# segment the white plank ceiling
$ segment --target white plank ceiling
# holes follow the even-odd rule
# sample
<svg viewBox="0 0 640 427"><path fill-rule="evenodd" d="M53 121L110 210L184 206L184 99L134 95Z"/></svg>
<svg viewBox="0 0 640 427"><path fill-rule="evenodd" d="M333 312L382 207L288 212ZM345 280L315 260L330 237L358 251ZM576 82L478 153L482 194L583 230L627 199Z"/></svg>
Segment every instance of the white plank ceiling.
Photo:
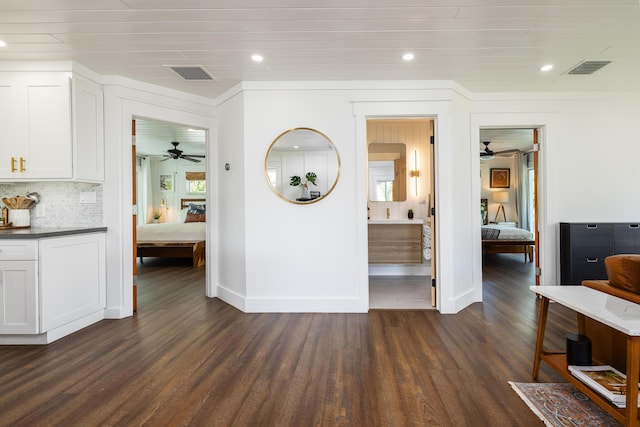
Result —
<svg viewBox="0 0 640 427"><path fill-rule="evenodd" d="M0 60L73 60L103 75L115 75L214 98L243 80L452 80L474 92L531 91L640 90L640 9L639 0L539 0L534 3L509 0L109 0L1 0L0 5L0 40L7 44L0 48ZM160 154L170 147L171 140L178 140L186 153L201 154L205 136L180 126L140 121L138 128L139 151ZM166 66L202 66L215 78L211 81L185 81ZM585 60L608 60L612 63L591 75L567 75L568 71ZM482 140L492 140L493 149L510 149L512 143L504 140L504 129L496 133L486 130ZM416 55L412 62L404 62L401 57L407 51ZM551 72L541 73L540 66L550 63L555 66ZM252 54L263 55L263 63L253 63ZM530 142L517 142L520 149ZM519 136L511 132L510 142Z"/></svg>
<svg viewBox="0 0 640 427"><path fill-rule="evenodd" d="M125 0L1 0L0 5L0 39L8 44L0 49L0 60L73 60L101 74L122 76L213 98L243 80L361 80L384 79L453 80L472 91L640 90L638 71L640 60L640 8L638 0L539 0L534 3L512 0ZM165 65L201 65L215 77L213 81L184 81ZM585 60L612 60L611 64L591 75L568 75L567 71ZM545 74L539 71L540 65L554 63L554 70ZM409 51L415 54L413 62L405 63L400 56ZM263 63L254 63L250 58L256 52L264 57Z"/></svg>

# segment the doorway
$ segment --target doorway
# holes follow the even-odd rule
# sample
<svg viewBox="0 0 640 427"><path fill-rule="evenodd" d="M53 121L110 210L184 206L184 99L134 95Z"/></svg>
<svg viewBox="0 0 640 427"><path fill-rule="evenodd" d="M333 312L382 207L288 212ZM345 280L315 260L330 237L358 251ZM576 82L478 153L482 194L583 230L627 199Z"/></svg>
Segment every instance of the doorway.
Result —
<svg viewBox="0 0 640 427"><path fill-rule="evenodd" d="M133 191L135 208L133 237L134 251L134 309L137 309L137 294L156 277L171 275L196 277L205 282L206 272L205 260L207 235L206 214L207 201L206 152L207 131L189 126L134 116L132 125L133 157Z"/></svg>
<svg viewBox="0 0 640 427"><path fill-rule="evenodd" d="M537 270L539 265L538 224L538 146L538 129L531 127L490 127L480 129L480 199L482 254L482 268L502 269L507 273L513 275L515 280L525 286L538 284Z"/></svg>
<svg viewBox="0 0 640 427"><path fill-rule="evenodd" d="M368 253L369 269L369 309L431 309L435 307L435 297L432 293L434 247L432 211L435 185L434 170L434 119L425 117L378 117L366 119L367 162Z"/></svg>

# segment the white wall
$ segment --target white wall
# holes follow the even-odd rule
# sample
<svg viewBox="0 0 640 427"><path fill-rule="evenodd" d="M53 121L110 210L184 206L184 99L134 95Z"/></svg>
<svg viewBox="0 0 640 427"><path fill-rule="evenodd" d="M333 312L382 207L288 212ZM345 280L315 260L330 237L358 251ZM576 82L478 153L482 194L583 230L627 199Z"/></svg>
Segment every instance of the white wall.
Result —
<svg viewBox="0 0 640 427"><path fill-rule="evenodd" d="M206 172L206 160L200 163L196 163L181 159L174 159L162 161L163 157L151 157L150 177L152 184L152 192L146 212L141 213L146 215L146 222L149 223L153 221L153 210L159 210L162 214L158 222L177 222L179 217L180 205L181 199L188 198L205 198L204 194L188 194L186 184L186 172ZM173 190L167 191L160 188L159 182L161 174L167 174L173 176L174 182L174 186ZM161 207L163 199L165 202L165 208Z"/></svg>
<svg viewBox="0 0 640 427"><path fill-rule="evenodd" d="M451 133L450 105L453 96L449 88L423 82L416 85L406 82L400 84L371 83L366 90L355 90L352 83L267 83L245 82L242 86L244 101L244 156L246 240L246 311L367 311L369 306L366 246L366 145L365 132L367 115L440 116L439 131L444 142L442 159L447 163L442 176L467 175L466 185L470 188L468 165L461 166L466 172L451 167L453 156L445 154L454 146L448 139ZM329 197L311 205L295 205L282 200L271 192L264 173L264 160L269 144L283 131L294 127L307 127L316 129L327 135L335 144L342 162L340 180ZM448 269L444 277L445 312L457 311L455 296L461 294L466 301L470 292L470 279L458 281L466 288L456 290L455 269ZM442 244L447 261L452 259L454 251L446 240ZM459 214L470 227L470 213L468 209ZM376 108L380 103L393 105L397 108ZM361 111L354 120L355 103ZM222 109L217 112L223 129ZM442 209L445 214L454 210L449 206ZM468 153L468 145L462 144L462 150ZM469 243L466 233L460 240Z"/></svg>
<svg viewBox="0 0 640 427"><path fill-rule="evenodd" d="M541 139L539 196L542 284L553 285L559 282L559 268L557 235L559 222L640 222L640 199L635 188L640 179L640 170L636 165L640 154L638 114L640 110L640 93L581 93L535 94L481 94L473 104L471 142L472 147L479 147L479 126L539 126ZM474 252L476 263L482 257L479 242ZM481 272L474 277L475 287L481 287ZM479 179L474 184L479 192Z"/></svg>
<svg viewBox="0 0 640 427"><path fill-rule="evenodd" d="M245 82L218 101L217 114L219 121L217 157L208 159L209 167L216 166L218 181L209 194L219 206L214 228L220 232L212 242L220 248L218 273L207 281L217 284L214 294L244 311L362 311L368 311L368 285L366 247L366 117L383 116L431 116L436 118L436 206L438 220L435 239L438 250L438 307L442 313L454 313L482 299L480 232L477 226L480 180L477 152L480 125L539 126L544 147L541 156L541 231L543 284L554 284L557 275L556 232L558 221L637 221L640 201L633 192L639 177L635 163L640 150L637 143L638 128L633 112L640 111L638 95L538 94L469 94L454 84L438 82L391 82L267 83ZM329 197L311 205L291 205L273 194L264 174L264 158L270 143L284 130L302 126L321 130L335 143L342 162L340 181ZM108 93L109 144L120 144L119 153L108 151L109 186L105 184L106 218L112 213L120 220L109 220L112 247L123 248L117 263L110 257L110 269L119 270L124 284L127 277L127 210L125 181L114 176L125 173L128 166L122 144L127 135L126 120L132 114L165 119L180 109L171 102L158 109L156 103L166 100L158 94L134 95L146 99L131 101L131 94L114 89ZM183 123L213 128L210 117L182 111ZM127 306L127 288L123 285L121 295L110 294L111 300Z"/></svg>
<svg viewBox="0 0 640 427"><path fill-rule="evenodd" d="M246 186L245 133L245 107L244 94L232 90L217 107L216 114L219 121L222 125L218 127L218 152L219 158L217 187L211 203L216 203L220 224L217 244L220 249L220 268L216 285L216 296L240 309L246 311L247 279L246 267L249 247L246 240L247 199L252 198L256 188L260 183L251 182ZM263 214L265 227L267 223L268 210L260 208L254 210L251 214Z"/></svg>
<svg viewBox="0 0 640 427"><path fill-rule="evenodd" d="M500 203L493 201L493 193L505 191L509 194L509 202L503 204L505 213L506 221L518 221L518 216L516 210L516 189L514 184L515 180L514 173L516 172L514 156L502 157L498 156L491 160L480 161L481 179L481 198L486 198L488 205L488 221L496 221L501 222L505 220L501 212L496 220L496 214L499 208ZM510 169L510 184L509 188L500 188L498 189L490 187L490 173L492 168L506 168Z"/></svg>

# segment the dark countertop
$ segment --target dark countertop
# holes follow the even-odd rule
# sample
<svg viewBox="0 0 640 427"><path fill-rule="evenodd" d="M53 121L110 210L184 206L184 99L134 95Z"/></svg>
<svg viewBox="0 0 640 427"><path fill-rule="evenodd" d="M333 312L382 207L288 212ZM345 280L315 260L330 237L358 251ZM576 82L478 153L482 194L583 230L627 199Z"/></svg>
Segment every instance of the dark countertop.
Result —
<svg viewBox="0 0 640 427"><path fill-rule="evenodd" d="M98 232L106 232L108 227L80 227L76 228L70 227L65 228L20 228L0 229L0 239L35 239L51 237L57 237Z"/></svg>

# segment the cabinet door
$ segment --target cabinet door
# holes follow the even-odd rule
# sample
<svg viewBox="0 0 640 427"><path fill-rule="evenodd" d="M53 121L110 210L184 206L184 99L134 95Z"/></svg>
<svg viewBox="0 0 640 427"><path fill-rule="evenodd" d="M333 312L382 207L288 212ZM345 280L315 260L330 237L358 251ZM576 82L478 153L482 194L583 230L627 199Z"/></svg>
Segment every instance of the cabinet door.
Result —
<svg viewBox="0 0 640 427"><path fill-rule="evenodd" d="M70 102L70 85L68 73L25 72L27 73L7 73L0 77L0 129L2 129L2 142L0 142L0 179L10 179L14 181L40 179L63 179L72 177L71 117Z"/></svg>
<svg viewBox="0 0 640 427"><path fill-rule="evenodd" d="M0 334L29 334L38 333L37 300L36 261L0 261Z"/></svg>
<svg viewBox="0 0 640 427"><path fill-rule="evenodd" d="M93 233L74 236L41 239L39 258L40 262L41 322L41 330L44 332L104 309L106 304L105 243L104 233Z"/></svg>
<svg viewBox="0 0 640 427"><path fill-rule="evenodd" d="M16 173L11 170L18 168L20 158L26 156L27 127L26 104L26 99L24 95L24 86L13 76L13 72L6 75L0 76L0 129L2 129L2 138L0 138L0 178L10 178L15 177Z"/></svg>
<svg viewBox="0 0 640 427"><path fill-rule="evenodd" d="M94 83L75 78L72 83L73 103L72 101L74 164L74 178L78 180L104 182L104 146L103 95L101 87Z"/></svg>
<svg viewBox="0 0 640 427"><path fill-rule="evenodd" d="M25 157L25 177L31 179L53 179L72 178L71 114L70 95L70 81L65 73L56 73L40 81L29 82L27 89L29 130L28 151Z"/></svg>

